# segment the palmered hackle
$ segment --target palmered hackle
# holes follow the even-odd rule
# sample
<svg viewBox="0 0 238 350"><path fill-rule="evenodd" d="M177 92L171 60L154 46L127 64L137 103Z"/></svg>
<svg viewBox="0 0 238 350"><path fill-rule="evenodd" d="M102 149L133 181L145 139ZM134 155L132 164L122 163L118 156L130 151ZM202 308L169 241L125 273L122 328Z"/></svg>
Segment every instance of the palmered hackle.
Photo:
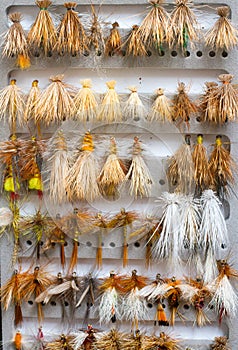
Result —
<svg viewBox="0 0 238 350"><path fill-rule="evenodd" d="M11 20L12 24L6 34L4 39L2 56L7 58L16 57L16 64L19 68L23 69L27 69L31 66L29 55L29 50L26 35L20 22L21 22L22 18L21 13L17 12L9 14L9 19Z"/></svg>
<svg viewBox="0 0 238 350"><path fill-rule="evenodd" d="M80 55L84 54L84 53L88 52L88 40L82 23L80 19L79 14L75 9L78 3L75 2L65 2L64 6L67 10L66 14L64 15L60 24L57 30L58 32L58 39L55 48L57 52L61 55L67 53L73 56Z"/></svg>
<svg viewBox="0 0 238 350"><path fill-rule="evenodd" d="M35 112L37 116L37 121L41 122L48 127L51 123L59 123L65 120L72 118L76 112L75 107L73 100L71 96L71 86L63 82L64 75L58 75L50 77L50 84L42 93L36 103Z"/></svg>
<svg viewBox="0 0 238 350"><path fill-rule="evenodd" d="M160 88L156 91L157 96L151 107L151 109L148 116L148 120L151 122L155 121L162 122L172 122L173 120L172 115L173 117L173 112L171 100L166 96L165 97L164 90Z"/></svg>
<svg viewBox="0 0 238 350"><path fill-rule="evenodd" d="M76 110L75 119L84 122L90 121L94 121L96 119L96 115L98 107L98 104L97 99L95 95L92 90L92 83L90 79L85 79L80 82L82 86L82 87L75 96L74 98L74 102Z"/></svg>
<svg viewBox="0 0 238 350"><path fill-rule="evenodd" d="M120 99L115 89L116 81L112 80L113 81L108 81L106 84L108 88L108 90L105 94L101 103L97 117L98 120L101 121L110 123L113 122L118 122L122 121L122 115Z"/></svg>
<svg viewBox="0 0 238 350"><path fill-rule="evenodd" d="M199 37L198 34L199 32L197 19L193 11L190 6L193 3L189 0L176 0L176 7L172 12L170 16L169 26L168 33L168 42L170 47L177 46L183 50L181 51L186 51L188 47L189 43L194 47L194 43L198 41Z"/></svg>
<svg viewBox="0 0 238 350"><path fill-rule="evenodd" d="M222 6L217 8L217 12L219 19L215 23L212 28L208 30L208 31L205 35L205 44L215 50L224 49L229 51L237 45L238 41L238 31L229 18L230 10L228 6Z"/></svg>
<svg viewBox="0 0 238 350"><path fill-rule="evenodd" d="M198 109L196 105L190 98L187 93L185 84L179 81L177 91L178 91L177 95L173 98L173 113L172 115L175 122L179 127L185 123L186 126L189 130L189 123L191 116L197 113Z"/></svg>
<svg viewBox="0 0 238 350"><path fill-rule="evenodd" d="M112 25L112 29L110 30L110 34L106 40L105 43L105 50L104 52L106 56L112 56L116 53L120 53L120 49L122 44L121 38L119 30L118 31L119 26L118 22L114 22Z"/></svg>
<svg viewBox="0 0 238 350"><path fill-rule="evenodd" d="M125 46L126 52L126 56L139 57L147 56L148 54L144 43L141 39L139 34L138 36L139 26L134 24L131 30L131 31L126 39L122 44L122 50Z"/></svg>
<svg viewBox="0 0 238 350"><path fill-rule="evenodd" d="M34 53L38 53L42 50L45 56L52 55L52 52L56 44L57 38L57 32L54 23L50 14L47 8L53 3L49 0L37 0L36 3L39 9L39 12L35 20L30 29L27 37L28 43Z"/></svg>
<svg viewBox="0 0 238 350"><path fill-rule="evenodd" d="M0 105L1 103L0 119L3 119L5 122L8 121L9 127L12 134L16 133L17 124L22 127L24 124L24 111L25 105L23 92L21 90L17 85L15 79L11 79L10 83L7 87L3 88L0 92Z"/></svg>
<svg viewBox="0 0 238 350"><path fill-rule="evenodd" d="M161 52L164 44L167 42L167 35L169 19L169 15L163 7L162 5L165 0L150 0L149 2L150 6L150 10L140 25L138 31L136 32L136 36L137 40L144 44L146 49L154 49L158 52Z"/></svg>

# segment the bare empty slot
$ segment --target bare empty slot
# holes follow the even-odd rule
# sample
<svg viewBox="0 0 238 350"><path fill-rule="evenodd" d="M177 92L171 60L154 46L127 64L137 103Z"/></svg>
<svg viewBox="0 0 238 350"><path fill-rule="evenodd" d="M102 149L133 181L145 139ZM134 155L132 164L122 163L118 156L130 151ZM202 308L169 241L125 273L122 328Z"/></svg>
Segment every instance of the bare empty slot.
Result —
<svg viewBox="0 0 238 350"><path fill-rule="evenodd" d="M177 57L178 54L177 51L172 51L171 54L172 57Z"/></svg>
<svg viewBox="0 0 238 350"><path fill-rule="evenodd" d="M210 57L213 58L217 55L216 54L215 51L210 51L209 54Z"/></svg>

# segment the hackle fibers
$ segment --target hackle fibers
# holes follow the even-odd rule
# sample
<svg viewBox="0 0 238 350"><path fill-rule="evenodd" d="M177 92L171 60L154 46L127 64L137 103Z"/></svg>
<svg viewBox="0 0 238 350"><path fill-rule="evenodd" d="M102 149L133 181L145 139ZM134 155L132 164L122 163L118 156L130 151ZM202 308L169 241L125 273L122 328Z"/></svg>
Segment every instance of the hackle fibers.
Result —
<svg viewBox="0 0 238 350"><path fill-rule="evenodd" d="M125 101L125 105L123 109L123 119L124 117L126 121L135 121L144 120L144 119L146 115L146 109L143 103L138 94L137 89L135 86L127 88L130 90L130 95L126 102Z"/></svg>
<svg viewBox="0 0 238 350"><path fill-rule="evenodd" d="M167 334L163 332L161 332L159 337L157 337L158 341L157 339L155 345L158 346L158 349L171 350L181 350L181 348L179 344L179 340L173 338Z"/></svg>
<svg viewBox="0 0 238 350"><path fill-rule="evenodd" d="M209 163L209 167L213 180L213 190L217 193L218 197L222 200L227 193L229 193L229 187L234 184L234 172L236 169L236 165L234 161L231 156L230 152L223 146L222 138L219 134L216 138L216 142L213 150L210 156Z"/></svg>
<svg viewBox="0 0 238 350"><path fill-rule="evenodd" d="M69 264L68 273L72 273L74 270L77 264L78 258L79 242L80 236L84 234L88 234L93 232L93 228L91 215L87 212L89 211L83 210L79 211L79 209L78 208L74 208L73 212L68 215L64 217L64 222L62 226L62 230L67 233L70 238L71 238L73 247Z"/></svg>
<svg viewBox="0 0 238 350"><path fill-rule="evenodd" d="M30 29L27 37L28 43L33 53L39 54L41 49L46 57L52 55L53 50L56 44L57 38L57 32L54 24L50 14L47 8L53 3L49 0L36 0L36 4L39 8L39 12L33 24Z"/></svg>
<svg viewBox="0 0 238 350"><path fill-rule="evenodd" d="M163 44L166 43L167 39L168 24L169 16L165 9L164 9L162 5L165 0L151 0L149 2L150 6L150 10L140 25L138 30L136 34L138 41L143 43L147 49L154 49L160 53L163 48Z"/></svg>
<svg viewBox="0 0 238 350"><path fill-rule="evenodd" d="M174 326L175 322L176 315L178 315L183 320L183 316L178 312L180 302L182 295L182 291L180 287L181 283L181 281L176 279L175 277L172 277L170 281L167 284L167 288L165 291L164 296L168 301L168 303L170 311L170 326Z"/></svg>
<svg viewBox="0 0 238 350"><path fill-rule="evenodd" d="M119 227L123 228L123 267L126 267L128 264L128 235L127 231L128 225L130 228L132 224L137 218L138 220L138 215L136 212L132 211L127 211L123 208L122 208L119 214L115 215L109 223L108 226L110 228L119 228Z"/></svg>
<svg viewBox="0 0 238 350"><path fill-rule="evenodd" d="M98 213L93 219L93 226L95 226L99 231L98 233L96 229L96 231L98 238L97 248L96 259L96 266L99 270L102 266L103 252L103 243L102 241L104 232L105 233L107 233L107 231L109 223L107 216L104 216L100 213Z"/></svg>
<svg viewBox="0 0 238 350"><path fill-rule="evenodd" d="M3 170L2 183L2 188L1 190L9 194L9 198L11 202L15 202L19 198L19 194L21 182L20 175L18 167L20 143L14 134L9 141L0 142L0 159L2 164L4 168Z"/></svg>
<svg viewBox="0 0 238 350"><path fill-rule="evenodd" d="M116 81L112 80L113 81L106 82L107 88L108 86L108 90L105 94L101 103L101 107L99 108L99 112L96 118L100 121L111 123L109 122L118 122L122 121L122 114L119 96L115 90Z"/></svg>
<svg viewBox="0 0 238 350"><path fill-rule="evenodd" d="M19 156L21 160L19 167L22 180L27 181L27 186L29 190L36 190L39 197L41 200L43 193L43 187L41 173L42 155L46 148L46 143L42 140L37 140L34 136L29 140L21 140L20 142L21 146L19 152Z"/></svg>
<svg viewBox="0 0 238 350"><path fill-rule="evenodd" d="M228 50L228 51L232 49L237 45L238 41L238 31L232 23L229 18L230 10L228 6L222 6L217 8L217 13L219 17L219 18L215 23L213 27L205 34L205 40L206 46L208 46L215 50L222 49Z"/></svg>
<svg viewBox="0 0 238 350"><path fill-rule="evenodd" d="M77 302L76 307L80 307L82 303L86 304L86 310L84 318L84 324L88 324L88 322L90 314L91 307L95 304L95 300L97 295L97 288L98 282L96 278L90 273L88 275L84 276L80 284L81 291L81 295L79 300Z"/></svg>
<svg viewBox="0 0 238 350"><path fill-rule="evenodd" d="M228 340L226 336L221 336L219 337L215 337L214 341L210 346L210 350L231 350L231 348L230 348Z"/></svg>
<svg viewBox="0 0 238 350"><path fill-rule="evenodd" d="M126 53L125 51L126 56L141 57L145 56L144 57L148 55L148 53L144 44L141 40L138 34L139 26L134 24L131 30L131 31L126 39L122 44L122 50L125 46L126 50Z"/></svg>
<svg viewBox="0 0 238 350"><path fill-rule="evenodd" d="M19 229L22 235L25 236L30 237L35 245L36 255L37 260L39 260L40 256L41 242L44 234L49 231L53 229L55 226L52 220L47 214L42 214L38 209L35 214L27 216L21 217L19 220Z"/></svg>
<svg viewBox="0 0 238 350"><path fill-rule="evenodd" d="M210 323L209 319L206 314L206 311L205 304L211 299L212 293L208 287L204 284L203 280L199 277L198 277L194 280L190 278L186 278L186 284L185 284L181 286L183 293L183 297L184 299L189 301L190 304L194 307L196 315L196 318L194 322L199 327L205 326L206 324Z"/></svg>
<svg viewBox="0 0 238 350"><path fill-rule="evenodd" d="M7 87L3 88L0 92L0 102L1 108L0 115L0 119L2 119L6 122L8 120L9 127L12 134L15 135L17 126L17 122L20 126L24 126L24 117L23 119L25 105L24 102L24 96L21 90L17 85L15 79L12 79Z"/></svg>
<svg viewBox="0 0 238 350"><path fill-rule="evenodd" d="M95 335L96 339L95 346L96 349L101 350L119 350L123 348L123 340L125 336L126 335L122 333L117 331L116 329L112 329L108 332L103 332Z"/></svg>
<svg viewBox="0 0 238 350"><path fill-rule="evenodd" d="M98 103L94 93L93 92L91 88L92 88L92 83L90 79L85 79L80 82L82 86L82 87L75 96L74 98L74 102L76 110L75 119L84 122L90 121L94 121L96 119L96 115L98 106Z"/></svg>
<svg viewBox="0 0 238 350"><path fill-rule="evenodd" d="M8 228L10 228L11 225L13 221L13 214L10 208L6 207L1 207L0 210L0 236L5 233Z"/></svg>
<svg viewBox="0 0 238 350"><path fill-rule="evenodd" d="M156 228L158 224L158 218L152 217L149 215L141 218L135 226L135 230L133 229L129 236L129 239L134 241L135 237L137 242L142 241L143 241L143 245L145 242L145 266L147 269L151 266L152 260L152 251L153 243L158 239L160 232L159 228L155 233ZM138 228L137 227L138 224Z"/></svg>
<svg viewBox="0 0 238 350"><path fill-rule="evenodd" d="M145 266L147 269L151 266L152 252L151 252L154 241L157 239L160 233L160 229L158 228L156 232L155 231L158 224L158 218L148 215L144 216L142 216L139 220L135 222L135 226L129 236L129 240L136 239L137 242L141 241L146 244L145 250L146 248L145 255Z"/></svg>
<svg viewBox="0 0 238 350"><path fill-rule="evenodd" d="M192 195L186 195L188 196L183 196L179 202L180 212L179 236L178 245L180 251L182 252L185 246L188 250L188 254L191 255L194 250L197 246L199 242L199 238L200 212L200 202Z"/></svg>
<svg viewBox="0 0 238 350"><path fill-rule="evenodd" d="M64 75L59 75L50 77L50 84L42 93L36 103L35 111L37 116L37 121L41 122L48 127L51 123L59 123L65 120L73 117L75 113L75 106L69 90L71 86L63 82Z"/></svg>
<svg viewBox="0 0 238 350"><path fill-rule="evenodd" d="M148 233L146 240L145 260L145 266L148 270L152 263L152 249L155 242L159 239L161 230L162 229L160 225L160 227L158 227L158 222Z"/></svg>
<svg viewBox="0 0 238 350"><path fill-rule="evenodd" d="M168 31L168 42L170 47L178 46L185 53L187 49L190 42L191 47L194 47L194 43L199 40L198 32L199 33L198 27L199 28L197 20L195 15L189 5L193 3L189 0L176 0L176 6L170 15L170 19Z"/></svg>
<svg viewBox="0 0 238 350"><path fill-rule="evenodd" d="M147 300L151 300L158 299L159 302L160 296L160 292L157 290L159 290L161 286L165 284L165 279L164 281L161 277L161 274L157 273L159 274L156 274L156 278L152 283L148 284L140 290L138 294L142 297L146 298ZM161 323L160 325L162 325Z"/></svg>
<svg viewBox="0 0 238 350"><path fill-rule="evenodd" d="M88 324L87 329L80 330L76 332L72 333L71 332L72 339L70 343L74 350L92 350L96 341L96 333L97 331L91 326L93 325L89 325Z"/></svg>
<svg viewBox="0 0 238 350"><path fill-rule="evenodd" d="M159 224L157 223L148 233L146 241L146 245L145 260L145 266L147 269L151 266L152 262L152 250L153 246L160 236L160 231L161 233L162 227L157 225Z"/></svg>
<svg viewBox="0 0 238 350"><path fill-rule="evenodd" d="M223 124L223 122L221 118L220 119L219 109L219 105L220 101L217 99L218 85L216 82L206 82L205 85L205 92L201 97L199 104L199 113L200 111L199 120L202 122L209 122L217 124Z"/></svg>
<svg viewBox="0 0 238 350"><path fill-rule="evenodd" d="M238 277L238 271L233 268L228 264L226 260L217 260L217 266L219 271L219 275L215 280L210 286L210 287L213 292L213 297L209 305L212 305L219 316L219 322L221 322L224 316L227 316L233 318L236 316L238 307L238 297L235 289L232 284Z"/></svg>
<svg viewBox="0 0 238 350"><path fill-rule="evenodd" d="M141 143L138 137L134 137L134 141L132 153L132 157L131 164L128 170L128 172L125 178L125 181L129 181L130 185L129 186L129 191L130 195L136 198L141 197L149 197L151 192L151 188L153 183L153 180L149 170L142 156L142 148Z"/></svg>
<svg viewBox="0 0 238 350"><path fill-rule="evenodd" d="M189 125L190 117L198 112L198 109L196 105L189 97L186 90L187 90L185 85L183 82L179 82L178 85L177 92L178 92L175 96L172 101L173 103L173 119L178 126L179 128L184 122L187 128L188 129L189 129Z"/></svg>
<svg viewBox="0 0 238 350"><path fill-rule="evenodd" d="M55 135L50 141L48 145L48 149L44 155L44 159L46 166L46 174L44 183L46 188L49 192L49 197L51 201L55 204L60 204L65 203L67 199L66 186L67 182L66 181L69 171L69 163L67 145L64 135L62 131L58 131Z"/></svg>
<svg viewBox="0 0 238 350"><path fill-rule="evenodd" d="M38 80L35 80L32 82L32 86L27 97L24 113L24 119L26 123L31 121L35 122L36 125L37 123L36 104L36 103L40 97L41 91L38 84ZM39 129L38 127L38 131L40 131Z"/></svg>
<svg viewBox="0 0 238 350"><path fill-rule="evenodd" d="M132 330L138 330L139 326L139 320L143 320L146 318L147 312L146 304L145 300L140 298L139 293L138 295L139 290L146 286L148 280L145 276L141 276L137 275L137 271L133 269L131 276L123 278L121 282L123 290L123 294L126 295L122 303L122 311L123 315L122 315L124 319L130 321L132 324Z"/></svg>
<svg viewBox="0 0 238 350"><path fill-rule="evenodd" d="M21 24L21 13L16 12L9 15L9 19L11 20L12 24L9 29L5 35L4 39L2 55L4 57L10 58L15 57L16 59L16 66L22 69L26 69L30 67L31 64L29 56L29 51L28 46L27 39Z"/></svg>
<svg viewBox="0 0 238 350"><path fill-rule="evenodd" d="M194 182L194 165L192 155L192 150L190 142L190 135L186 135L184 142L179 148L176 152L169 160L168 166L167 173L168 180L171 187L175 187L176 192L184 194L189 194L193 188Z"/></svg>
<svg viewBox="0 0 238 350"><path fill-rule="evenodd" d="M120 305L121 303L121 293L124 291L121 284L122 276L116 275L114 271L110 271L110 276L104 279L99 287L99 293L101 293L100 299L99 312L99 319L100 323L111 323L109 322L115 323L116 321L121 319Z"/></svg>
<svg viewBox="0 0 238 350"><path fill-rule="evenodd" d="M216 96L215 96L218 101L218 112L220 123L220 124L224 124L226 122L235 121L237 120L238 110L238 93L236 88L232 85L231 81L232 81L234 76L230 74L221 74L223 75L219 75L218 80L223 83L217 88L216 92Z"/></svg>
<svg viewBox="0 0 238 350"><path fill-rule="evenodd" d="M63 4L67 11L65 15L64 15L62 20L58 28L58 39L56 45L56 49L59 54L63 55L67 53L73 56L80 55L88 52L88 40L86 35L85 30L79 16L79 13L75 11L77 4L76 2L67 2Z"/></svg>
<svg viewBox="0 0 238 350"><path fill-rule="evenodd" d="M131 350L129 349L138 350L146 350L153 349L155 344L154 343L154 342L150 336L147 336L141 333L139 329L137 329L134 333L128 334L127 335L124 340L122 349L123 348L125 350Z"/></svg>
<svg viewBox="0 0 238 350"><path fill-rule="evenodd" d="M21 308L22 298L22 292L21 294L19 287L20 285L20 281L22 274L15 270L11 278L3 285L2 285L0 290L1 302L5 311L8 310L9 307L12 303L14 306L14 322L15 326L17 326L21 325L23 321L23 317Z"/></svg>
<svg viewBox="0 0 238 350"><path fill-rule="evenodd" d="M169 326L169 322L168 322L166 314L162 304L163 302L163 288L166 284L165 285L165 280L161 278L161 274L158 273L155 280L150 284L148 284L144 287L138 292L139 296L145 298L147 302L148 301L152 301L152 303L156 306L156 310L154 320L154 326L158 325L161 326Z"/></svg>
<svg viewBox="0 0 238 350"><path fill-rule="evenodd" d="M48 288L46 289L35 298L35 302L38 303L42 303L46 304L50 301L52 296L54 296L55 290L52 294L50 290L54 290L58 285L58 289L57 291L61 289L61 285L63 287L64 281L65 283L65 278L63 278L61 273L58 273L57 276L53 282L52 280L52 282ZM62 288L62 290L66 290L65 288Z"/></svg>
<svg viewBox="0 0 238 350"><path fill-rule="evenodd" d="M49 231L45 233L46 238L41 250L42 250L42 254L49 250L53 248L58 244L60 248L60 254L59 254L61 266L63 270L64 270L66 263L65 249L66 241L66 237L65 233L62 229L62 223L63 219L61 218L59 214L57 214L55 219L54 220L54 221L56 225L54 228Z"/></svg>
<svg viewBox="0 0 238 350"><path fill-rule="evenodd" d="M147 119L151 122L156 121L164 123L165 122L172 122L173 120L172 116L173 114L172 104L170 99L169 98L165 96L164 91L162 88L160 88L156 90L157 97L153 103Z"/></svg>
<svg viewBox="0 0 238 350"><path fill-rule="evenodd" d="M139 218L138 223L136 220L135 225L135 229L133 229L129 236L130 240L132 238L134 239L136 236L136 239L145 239L151 232L156 225L159 219L157 217L149 215L144 216L144 215Z"/></svg>
<svg viewBox="0 0 238 350"><path fill-rule="evenodd" d="M212 190L205 190L201 196L201 212L200 235L200 245L206 249L210 249L212 253L215 257L216 250L223 245L229 246L229 240L226 223L222 210L221 203L218 198Z"/></svg>
<svg viewBox="0 0 238 350"><path fill-rule="evenodd" d="M79 281L75 272L71 274L73 275L69 275L65 278L62 278L61 274L58 274L57 279L55 283L51 285L44 291L35 299L38 305L42 303L46 304L54 297L60 301L62 309L62 313L63 319L66 315L65 304L66 300L69 304L69 314L71 325L74 318L77 297L79 292Z"/></svg>
<svg viewBox="0 0 238 350"><path fill-rule="evenodd" d="M98 15L96 12L94 5L91 4L91 16L90 23L91 25L89 30L88 41L88 46L90 50L94 50L95 54L99 56L104 53L105 47L105 42L103 32L102 24L103 24Z"/></svg>
<svg viewBox="0 0 238 350"><path fill-rule="evenodd" d="M199 272L201 274L203 274L204 283L209 284L213 282L216 278L218 274L218 272L216 256L214 256L214 253L210 247L209 248L205 250L205 257L202 270L201 268Z"/></svg>
<svg viewBox="0 0 238 350"><path fill-rule="evenodd" d="M100 194L97 179L99 171L98 166L98 162L94 154L94 146L93 137L90 132L86 132L84 136L83 141L81 148L76 149L75 155L72 160L72 165L70 168L68 175L66 179L67 185L66 184L67 191L67 195L70 200L85 200L90 202L95 200Z"/></svg>
<svg viewBox="0 0 238 350"><path fill-rule="evenodd" d="M121 185L125 178L127 171L126 165L124 164L122 160L118 157L117 150L116 140L111 136L110 143L110 153L107 158L102 168L98 178L99 187L101 192L105 195L113 198L117 195L118 191L118 187Z"/></svg>
<svg viewBox="0 0 238 350"><path fill-rule="evenodd" d="M204 135L200 134L197 137L197 143L194 147L192 155L194 164L194 176L196 189L195 191L198 195L202 193L205 189L211 188L213 181L209 166L209 164L206 149L204 145L203 144L203 136Z"/></svg>
<svg viewBox="0 0 238 350"><path fill-rule="evenodd" d="M173 193L163 192L160 199L163 203L163 213L159 224L158 224L154 233L162 226L162 229L158 238L154 243L152 247L152 252L154 260L159 261L166 259L171 260L171 264L170 268L173 269L175 265L178 269L181 263L178 241L179 243L180 213L180 204L179 206L181 200L179 194Z"/></svg>
<svg viewBox="0 0 238 350"><path fill-rule="evenodd" d="M33 297L38 297L45 289L51 285L53 278L49 273L42 268L36 267L35 267L33 272L28 271L23 275L21 279L21 283L19 287L23 297L23 300L27 301L31 299ZM38 320L40 324L43 320L44 317L42 305L39 303L37 306L37 310Z"/></svg>
<svg viewBox="0 0 238 350"><path fill-rule="evenodd" d="M112 29L110 30L110 34L105 43L105 49L104 54L107 56L112 56L117 53L120 53L122 42L119 30L118 31L119 26L118 22L114 22L112 25Z"/></svg>
<svg viewBox="0 0 238 350"><path fill-rule="evenodd" d="M72 336L67 335L63 334L61 334L59 338L51 342L49 342L45 344L45 350L61 350L65 349L70 350L74 350L74 349L71 343L72 341Z"/></svg>

